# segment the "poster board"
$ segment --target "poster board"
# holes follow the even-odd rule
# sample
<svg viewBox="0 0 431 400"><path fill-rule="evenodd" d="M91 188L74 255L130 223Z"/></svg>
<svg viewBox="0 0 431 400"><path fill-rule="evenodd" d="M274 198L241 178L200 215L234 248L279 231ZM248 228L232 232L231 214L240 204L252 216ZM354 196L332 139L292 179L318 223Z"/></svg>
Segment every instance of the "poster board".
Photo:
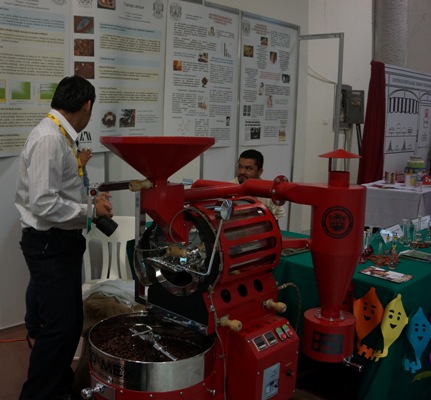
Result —
<svg viewBox="0 0 431 400"><path fill-rule="evenodd" d="M170 1L168 7L166 59L164 123L164 131L166 135L185 136L214 137L216 141L215 147L225 147L234 145L237 125L238 71L239 66L238 51L239 11L230 9L199 5L185 2Z"/></svg>
<svg viewBox="0 0 431 400"><path fill-rule="evenodd" d="M431 75L391 65L385 65L386 85L386 106L387 112L385 130L385 146L384 171L397 172L404 172L409 156L416 155L424 158L426 169L430 164L431 134L430 116L431 112Z"/></svg>
<svg viewBox="0 0 431 400"><path fill-rule="evenodd" d="M0 157L15 156L19 154L29 132L47 113L57 83L63 77L76 73L90 80L96 88L97 95L91 120L80 136L81 145L92 148L95 153L107 151L99 142L99 136L116 135L142 135L207 136L216 138L215 148L230 149L211 158L217 163L204 163L206 170L214 172L220 163L234 168L238 147L272 146L286 145L287 164L291 165L295 119L299 30L296 26L213 4L177 0L69 1L35 0L30 5L19 0L9 0L0 7L0 58ZM252 58L243 51L250 45L256 50ZM258 96L261 81L265 87L262 96ZM182 71L173 65L181 61ZM268 106L270 97L273 105Z"/></svg>
<svg viewBox="0 0 431 400"><path fill-rule="evenodd" d="M50 108L50 100L60 79L71 74L78 74L90 80L95 86L97 95L91 120L80 136L80 141L83 146L92 148L94 152L106 151L99 142L100 135L162 135L162 123L166 18L166 0L92 1L68 1L36 0L31 5L18 0L9 0L0 6L0 57L2 61L0 65L0 156L10 156L19 154L29 132L44 116Z"/></svg>
<svg viewBox="0 0 431 400"><path fill-rule="evenodd" d="M299 27L251 14L243 13L241 21L241 72L239 141L241 146L272 145L292 145L295 127L297 78Z"/></svg>

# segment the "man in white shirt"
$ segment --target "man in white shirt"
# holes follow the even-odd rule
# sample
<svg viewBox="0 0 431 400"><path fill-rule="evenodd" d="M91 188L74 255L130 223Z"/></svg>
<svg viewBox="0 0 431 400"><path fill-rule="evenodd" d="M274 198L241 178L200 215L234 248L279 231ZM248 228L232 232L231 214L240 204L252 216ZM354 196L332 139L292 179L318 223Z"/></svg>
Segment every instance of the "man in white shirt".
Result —
<svg viewBox="0 0 431 400"><path fill-rule="evenodd" d="M20 243L30 274L30 279L26 293L26 303L27 309L25 319L30 344L32 348L27 379L22 389L20 400L53 400L74 399L71 389L73 381L72 363L82 330L83 318L81 283L82 258L86 245L82 232L94 216L112 217L112 206L108 199L110 195L106 193L100 194L93 205L88 203L83 182L85 160L79 154L77 145L78 133L86 127L90 119L95 97L95 90L92 84L79 76L65 77L58 85L53 97L49 113L30 133L21 154L15 204L21 216L22 236Z"/></svg>
<svg viewBox="0 0 431 400"><path fill-rule="evenodd" d="M236 176L232 182L235 183L240 184L244 182L248 179L261 179L261 175L263 174L263 167L264 159L263 155L259 151L252 149L242 152L238 160ZM283 218L286 214L285 210L283 206L278 206L272 202L271 198L260 198L259 196L258 200L264 204L271 212L276 220Z"/></svg>

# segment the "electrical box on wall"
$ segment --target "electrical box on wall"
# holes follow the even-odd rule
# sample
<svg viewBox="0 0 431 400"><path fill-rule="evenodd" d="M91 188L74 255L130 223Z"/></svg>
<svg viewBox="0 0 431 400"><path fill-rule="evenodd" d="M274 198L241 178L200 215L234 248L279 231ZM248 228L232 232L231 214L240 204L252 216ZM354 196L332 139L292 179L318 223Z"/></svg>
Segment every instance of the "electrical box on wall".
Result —
<svg viewBox="0 0 431 400"><path fill-rule="evenodd" d="M352 90L352 87L348 85L342 85L341 98L340 126L343 129L350 128L350 125L355 124L362 124L364 121L364 91L356 90Z"/></svg>

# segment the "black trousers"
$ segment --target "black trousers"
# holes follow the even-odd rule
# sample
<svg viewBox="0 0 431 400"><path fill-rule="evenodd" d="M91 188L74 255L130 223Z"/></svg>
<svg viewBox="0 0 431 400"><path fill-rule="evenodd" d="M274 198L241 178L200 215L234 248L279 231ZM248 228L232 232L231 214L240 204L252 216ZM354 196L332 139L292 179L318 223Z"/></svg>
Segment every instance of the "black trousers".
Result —
<svg viewBox="0 0 431 400"><path fill-rule="evenodd" d="M82 257L86 247L85 239L79 230L69 231L55 229L45 232L29 229L24 229L20 243L30 274L30 279L26 294L26 324L30 336L36 340L31 352L27 380L24 384L20 396L20 400L53 400L58 398L69 391L73 381L73 371L71 366L83 326L82 281Z"/></svg>

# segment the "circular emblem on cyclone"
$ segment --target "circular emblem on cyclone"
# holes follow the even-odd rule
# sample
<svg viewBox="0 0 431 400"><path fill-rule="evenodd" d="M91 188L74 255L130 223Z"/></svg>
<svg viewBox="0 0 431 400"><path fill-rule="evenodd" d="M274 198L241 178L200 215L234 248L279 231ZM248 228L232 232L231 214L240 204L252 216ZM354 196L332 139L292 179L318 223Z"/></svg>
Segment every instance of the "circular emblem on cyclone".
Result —
<svg viewBox="0 0 431 400"><path fill-rule="evenodd" d="M351 212L347 208L339 206L335 206L327 209L324 213L322 219L322 227L325 232L328 236L332 238L339 239L343 238L349 234L352 229L353 223L353 216Z"/></svg>

